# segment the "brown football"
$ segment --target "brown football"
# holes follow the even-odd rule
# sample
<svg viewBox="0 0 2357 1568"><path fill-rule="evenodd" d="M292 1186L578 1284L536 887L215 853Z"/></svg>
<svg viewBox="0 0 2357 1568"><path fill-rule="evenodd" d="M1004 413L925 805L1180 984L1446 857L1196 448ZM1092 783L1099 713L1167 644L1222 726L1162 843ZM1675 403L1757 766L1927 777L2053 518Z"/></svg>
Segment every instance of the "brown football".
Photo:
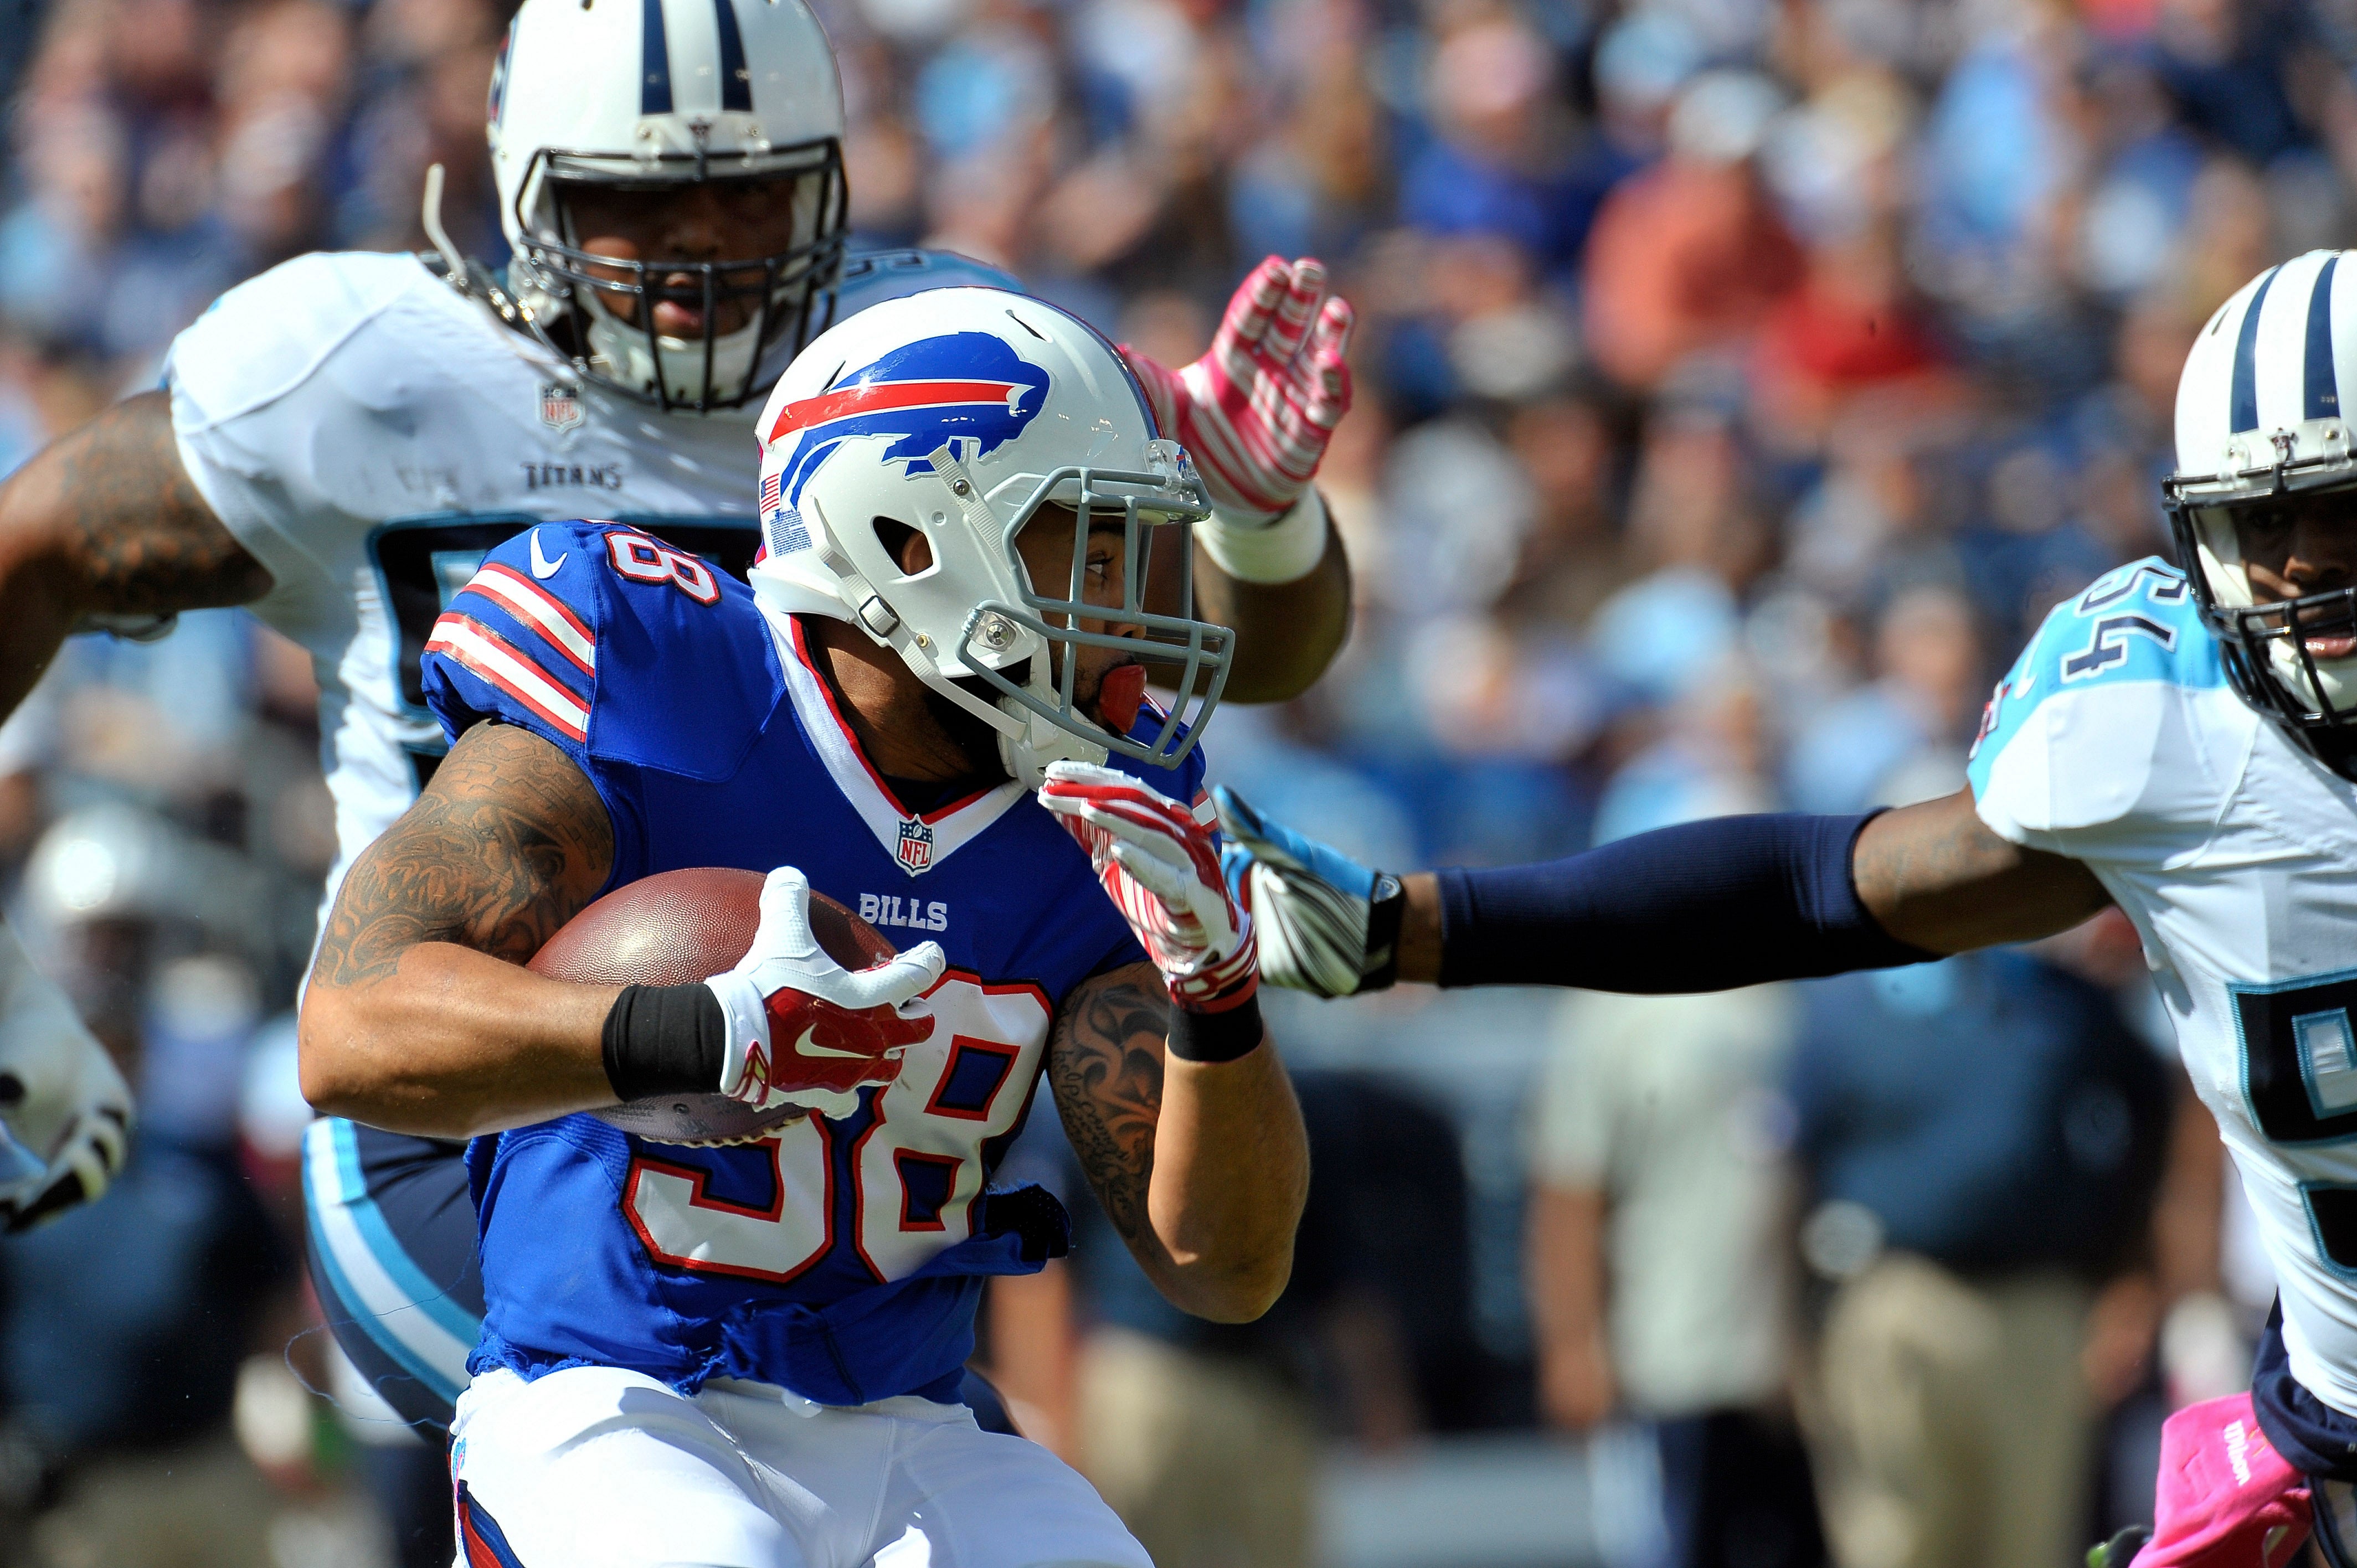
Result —
<svg viewBox="0 0 2357 1568"><path fill-rule="evenodd" d="M662 872L618 888L586 908L549 940L529 963L533 972L583 983L672 985L700 981L732 968L749 949L758 926L762 874L746 869L709 867ZM687 1144L728 1144L756 1140L805 1113L788 1106L763 1114L717 1093L661 1096L591 1112L614 1126L652 1141ZM848 969L863 968L894 956L894 945L845 906L813 889L811 924L823 950Z"/></svg>

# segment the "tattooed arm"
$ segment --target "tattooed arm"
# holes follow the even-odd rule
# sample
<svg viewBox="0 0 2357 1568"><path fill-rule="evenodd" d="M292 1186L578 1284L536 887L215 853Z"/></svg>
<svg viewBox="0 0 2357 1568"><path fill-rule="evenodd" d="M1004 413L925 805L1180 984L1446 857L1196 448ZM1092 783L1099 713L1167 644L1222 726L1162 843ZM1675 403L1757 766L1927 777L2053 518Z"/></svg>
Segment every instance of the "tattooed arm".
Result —
<svg viewBox="0 0 2357 1568"><path fill-rule="evenodd" d="M175 445L168 393L151 391L119 403L39 453L0 486L0 717L14 710L52 660L64 638L91 616L142 616L251 602L270 591L272 577L221 523L189 478Z"/></svg>
<svg viewBox="0 0 2357 1568"><path fill-rule="evenodd" d="M1182 1310L1217 1321L1250 1321L1267 1310L1286 1285L1308 1181L1308 1149L1299 1111L1281 1062L1267 1043L1230 1063L1166 1060L1168 993L1152 964L1139 963L1093 977L1067 995L1051 1027L1048 1069L1062 1123L1106 1214L1157 1290Z"/></svg>
<svg viewBox="0 0 2357 1568"><path fill-rule="evenodd" d="M1711 943L1688 941L1691 985L1606 985L1631 991L1698 990L1921 961L1924 957L2041 938L2068 930L2112 901L2099 879L2082 862L2009 843L1981 821L1969 788L1941 799L1885 812L1867 822L1850 847L1850 876L1863 915L1848 936L1893 939L1917 952L1867 951L1857 940L1840 950L1810 948L1809 939L1788 929L1787 909L1727 906L1726 894L1684 888L1647 904L1647 918L1671 917L1690 940L1706 921L1750 913L1777 921L1780 937L1808 962L1773 973L1747 972L1738 980L1711 969ZM1437 983L1443 971L1442 893L1435 873L1403 877L1404 897L1397 947L1399 980ZM1451 983L1598 984L1594 978L1566 978L1564 954L1598 937L1598 920L1565 919L1551 935L1544 959L1524 975L1522 959L1511 962L1512 976L1487 972L1467 981L1461 963L1450 967ZM1621 881L1658 882L1660 870L1685 870L1667 858L1687 851L1646 850L1646 842L1688 832L1687 828L1628 840L1566 863L1574 868L1610 854ZM1794 818L1791 822L1842 824L1836 818ZM1784 867L1800 882L1815 876L1809 869ZM1541 875L1563 878L1571 874L1541 868ZM1472 939L1461 929L1449 939L1463 944ZM1755 886L1735 895L1763 899Z"/></svg>
<svg viewBox="0 0 2357 1568"><path fill-rule="evenodd" d="M415 805L355 862L337 894L302 1005L298 1030L303 1092L317 1108L397 1132L460 1138L615 1101L601 1060L602 1025L619 989L545 980L520 967L605 884L612 863L612 830L603 804L580 769L552 744L521 728L486 722L460 737Z"/></svg>

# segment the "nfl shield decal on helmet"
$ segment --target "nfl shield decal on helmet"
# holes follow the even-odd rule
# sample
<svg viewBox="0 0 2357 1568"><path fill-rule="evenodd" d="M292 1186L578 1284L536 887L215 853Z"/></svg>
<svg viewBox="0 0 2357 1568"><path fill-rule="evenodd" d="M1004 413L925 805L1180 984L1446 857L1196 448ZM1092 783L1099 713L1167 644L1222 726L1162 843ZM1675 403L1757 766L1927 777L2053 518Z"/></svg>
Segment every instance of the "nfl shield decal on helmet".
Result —
<svg viewBox="0 0 2357 1568"><path fill-rule="evenodd" d="M559 434L569 431L583 424L584 416L577 387L560 381L544 382L540 390L540 418L546 426Z"/></svg>
<svg viewBox="0 0 2357 1568"><path fill-rule="evenodd" d="M926 871L931 864L934 848L934 834L931 826L919 819L907 819L900 824L897 855L900 864L912 874Z"/></svg>
<svg viewBox="0 0 2357 1568"><path fill-rule="evenodd" d="M985 332L958 332L924 339L890 351L866 366L838 373L825 392L785 404L765 436L770 445L799 435L791 458L779 465L783 505L798 509L804 484L823 462L847 439L866 436L892 437L881 460L919 463L954 440L968 443L963 457L970 462L1017 436L1043 407L1050 382L1047 371L1020 358L1010 345Z"/></svg>

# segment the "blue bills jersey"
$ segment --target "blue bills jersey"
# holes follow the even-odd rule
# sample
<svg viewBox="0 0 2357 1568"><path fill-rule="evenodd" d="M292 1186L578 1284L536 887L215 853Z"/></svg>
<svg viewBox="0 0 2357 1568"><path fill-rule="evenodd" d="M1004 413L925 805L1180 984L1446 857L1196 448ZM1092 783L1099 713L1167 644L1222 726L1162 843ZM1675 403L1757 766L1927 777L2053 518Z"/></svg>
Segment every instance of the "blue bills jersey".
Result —
<svg viewBox="0 0 2357 1568"><path fill-rule="evenodd" d="M762 1380L837 1405L908 1393L953 1399L983 1275L1032 1270L1017 1234L993 1234L988 1176L1031 1111L1052 1015L1076 983L1145 956L1078 847L1028 792L1012 782L921 812L906 811L864 757L813 666L799 621L762 610L744 584L638 530L611 522L561 522L535 527L493 550L437 624L423 660L427 702L452 737L485 716L524 726L560 747L593 782L612 820L616 859L609 887L674 867L799 865L816 888L859 910L903 945L929 936L945 948L950 971L930 997L938 1025L888 1087L862 1090L858 1112L841 1121L813 1115L753 1145L713 1150L650 1144L577 1114L479 1141L472 1151L487 1312L470 1371L503 1366L528 1377L571 1364L617 1365L691 1391L713 1375ZM1200 758L1175 769L1131 769L1174 800L1201 801Z"/></svg>

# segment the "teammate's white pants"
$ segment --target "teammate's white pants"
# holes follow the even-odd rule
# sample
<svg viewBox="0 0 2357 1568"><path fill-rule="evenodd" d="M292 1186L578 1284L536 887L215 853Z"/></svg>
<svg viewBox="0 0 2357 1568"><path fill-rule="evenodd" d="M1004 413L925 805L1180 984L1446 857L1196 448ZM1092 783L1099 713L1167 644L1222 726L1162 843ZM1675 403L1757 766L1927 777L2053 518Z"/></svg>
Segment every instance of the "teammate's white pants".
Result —
<svg viewBox="0 0 2357 1568"><path fill-rule="evenodd" d="M1153 1567L1146 1554L1086 1481L1046 1449L1023 1439L980 1431L967 1408L905 1396L852 1408L822 1407L770 1385L716 1379L691 1400L639 1373L577 1367L527 1381L504 1370L477 1378L458 1400L452 1465L463 1496L458 1568L936 1568Z"/></svg>

